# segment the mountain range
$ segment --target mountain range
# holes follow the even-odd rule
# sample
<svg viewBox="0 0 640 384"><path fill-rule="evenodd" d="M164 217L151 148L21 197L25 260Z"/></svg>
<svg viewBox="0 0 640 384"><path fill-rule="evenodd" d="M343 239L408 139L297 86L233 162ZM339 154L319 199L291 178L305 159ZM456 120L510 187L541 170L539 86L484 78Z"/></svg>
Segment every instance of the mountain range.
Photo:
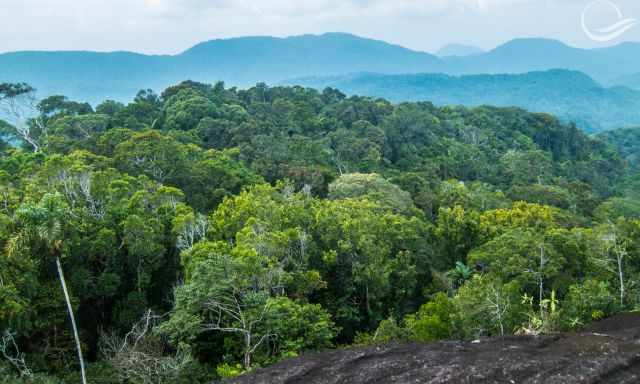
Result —
<svg viewBox="0 0 640 384"><path fill-rule="evenodd" d="M487 74L521 74L534 71L545 71L558 68L582 72L595 81L583 80L595 94L604 92L616 95L614 99L636 94L631 91L619 89L609 90L598 86L594 81L608 86L621 85L640 88L640 43L623 43L612 47L595 49L583 49L572 47L558 41L543 39L515 39L485 53L474 47L454 45L439 51L438 55L412 50L396 45L343 33L329 33L320 35L304 35L285 38L265 37L248 37L213 40L199 44L177 55L146 55L129 52L108 52L67 51L61 52L25 51L0 54L0 82L26 82L37 88L41 97L53 94L62 94L74 99L96 103L106 98L122 101L131 100L138 90L149 88L159 90L186 79L211 83L220 80L230 85L245 87L260 82L276 84L298 78L338 76L364 72L386 75L411 75L425 73L436 73L450 75ZM473 102L530 106L532 100L518 101L514 93L507 98L492 99L484 95L477 95ZM566 77L555 74L552 93L572 95L575 84L564 83ZM554 111L554 104L543 100L532 104ZM418 94L430 97L438 92L413 92L412 98ZM612 126L617 120L592 125ZM565 100L565 104L583 106L574 101ZM517 78L520 84L532 76ZM392 98L405 99L397 91ZM459 98L443 98L455 103ZM431 76L444 82L446 77ZM463 80L464 85L477 78ZM403 77L391 77L395 81ZM606 102L602 108L610 108ZM392 87L400 90L400 85Z"/></svg>
<svg viewBox="0 0 640 384"><path fill-rule="evenodd" d="M186 79L211 83L220 80L229 84L243 87L254 85L258 82L274 83L293 77L335 75L361 71L384 73L416 73L437 67L441 60L436 56L377 41L339 33L319 35L307 35L285 38L263 37L248 37L208 41L197 45L177 55L171 56L144 55L128 52L97 53L80 51L54 52L37 52L29 51L0 54L0 82L26 82L36 87L42 95L63 94L73 98L94 103L107 97L119 100L131 100L138 90L149 88L159 90Z"/></svg>

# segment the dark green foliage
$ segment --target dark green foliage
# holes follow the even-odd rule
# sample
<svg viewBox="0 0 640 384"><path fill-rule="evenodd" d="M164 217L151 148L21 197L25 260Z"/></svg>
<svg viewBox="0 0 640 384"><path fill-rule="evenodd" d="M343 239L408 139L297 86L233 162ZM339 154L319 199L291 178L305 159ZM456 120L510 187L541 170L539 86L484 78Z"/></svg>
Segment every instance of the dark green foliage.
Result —
<svg viewBox="0 0 640 384"><path fill-rule="evenodd" d="M599 132L616 128L640 125L640 91L621 87L604 87L582 72L552 69L542 72L528 72L539 68L530 68L522 74L491 74L456 76L441 75L452 72L449 67L446 71L429 74L401 74L395 75L364 73L333 77L318 77L287 80L286 84L307 86L319 89L327 87L335 87L349 94L365 95L375 97L382 97L395 102L428 101L438 105L463 105L469 107L488 105L509 107L516 106L532 111L551 113L568 122L573 122L583 129L590 132ZM474 55L464 59L474 61ZM501 69L498 73L513 73Z"/></svg>
<svg viewBox="0 0 640 384"><path fill-rule="evenodd" d="M640 128L626 128L605 132L597 135L597 138L613 146L617 149L624 160L628 161L631 166L636 166L640 165L640 154L638 150L640 147Z"/></svg>

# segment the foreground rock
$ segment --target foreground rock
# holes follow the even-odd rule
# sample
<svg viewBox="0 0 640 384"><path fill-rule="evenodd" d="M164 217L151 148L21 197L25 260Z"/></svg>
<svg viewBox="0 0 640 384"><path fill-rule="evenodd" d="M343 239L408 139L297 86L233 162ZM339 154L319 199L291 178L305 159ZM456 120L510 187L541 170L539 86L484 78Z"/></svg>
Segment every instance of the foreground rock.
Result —
<svg viewBox="0 0 640 384"><path fill-rule="evenodd" d="M478 343L446 342L426 345L414 344L339 350L291 359L228 382L236 384L326 384L397 383L401 384L434 383L540 383L549 384L600 383L631 384L640 383L640 314L625 314L601 322L582 333L540 337L511 337L484 340Z"/></svg>

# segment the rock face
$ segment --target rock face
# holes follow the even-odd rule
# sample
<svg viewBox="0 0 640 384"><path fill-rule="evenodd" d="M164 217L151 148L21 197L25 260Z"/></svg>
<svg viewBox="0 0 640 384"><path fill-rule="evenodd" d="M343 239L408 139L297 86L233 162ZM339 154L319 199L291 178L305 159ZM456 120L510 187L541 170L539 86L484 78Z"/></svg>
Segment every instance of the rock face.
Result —
<svg viewBox="0 0 640 384"><path fill-rule="evenodd" d="M529 336L488 339L478 343L446 342L431 344L394 345L364 348L339 350L316 354L311 354L288 360L228 382L235 384L381 384L396 383L400 384L473 383L538 383L543 384L606 383L625 384L640 383L640 314L625 314L603 321L580 333L538 337Z"/></svg>

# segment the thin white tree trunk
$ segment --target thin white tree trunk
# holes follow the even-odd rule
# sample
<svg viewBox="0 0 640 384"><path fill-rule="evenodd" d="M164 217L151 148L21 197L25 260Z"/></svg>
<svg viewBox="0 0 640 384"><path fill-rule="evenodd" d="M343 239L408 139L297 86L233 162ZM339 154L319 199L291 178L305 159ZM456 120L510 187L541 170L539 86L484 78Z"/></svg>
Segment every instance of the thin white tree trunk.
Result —
<svg viewBox="0 0 640 384"><path fill-rule="evenodd" d="M83 384L87 384L84 363L80 341L79 335L77 329L74 315L63 272L59 256L55 258L59 277L61 283L65 298L69 315L73 329L77 352L81 370L82 382Z"/></svg>
<svg viewBox="0 0 640 384"><path fill-rule="evenodd" d="M541 319L544 315L542 304L544 293L544 277L543 273L544 267L546 263L546 258L544 250L544 245L540 244L540 268L538 273L539 293L539 301L540 313Z"/></svg>
<svg viewBox="0 0 640 384"><path fill-rule="evenodd" d="M620 289L620 302L621 306L625 306L624 305L625 287L623 269L623 259L620 253L619 253L617 257L618 270Z"/></svg>
<svg viewBox="0 0 640 384"><path fill-rule="evenodd" d="M244 362L244 366L246 370L250 370L251 360L251 333L249 332L245 332L245 347Z"/></svg>

